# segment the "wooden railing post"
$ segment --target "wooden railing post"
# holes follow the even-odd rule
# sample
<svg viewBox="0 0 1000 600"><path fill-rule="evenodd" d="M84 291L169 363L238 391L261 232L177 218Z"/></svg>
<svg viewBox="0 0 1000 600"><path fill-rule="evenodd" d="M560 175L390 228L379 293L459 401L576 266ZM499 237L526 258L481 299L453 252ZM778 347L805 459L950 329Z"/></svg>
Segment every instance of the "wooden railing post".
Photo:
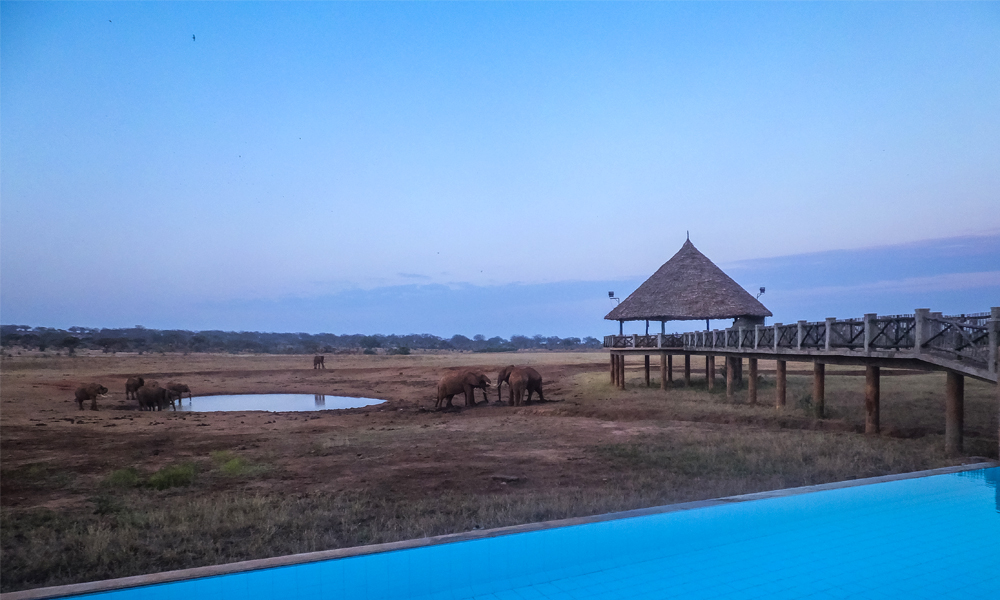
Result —
<svg viewBox="0 0 1000 600"><path fill-rule="evenodd" d="M776 363L776 408L783 408L786 404L786 375L787 365L785 360L778 360Z"/></svg>
<svg viewBox="0 0 1000 600"><path fill-rule="evenodd" d="M734 392L735 376L735 371L734 358L731 356L725 356L726 368L726 392L727 398L732 398Z"/></svg>
<svg viewBox="0 0 1000 600"><path fill-rule="evenodd" d="M758 349L760 339L760 335L761 325L757 324L759 325L755 325L754 340L754 350Z"/></svg>
<svg viewBox="0 0 1000 600"><path fill-rule="evenodd" d="M866 412L865 431L866 434L878 434L880 431L880 367L869 365L866 368L865 397L865 408Z"/></svg>
<svg viewBox="0 0 1000 600"><path fill-rule="evenodd" d="M625 354L618 354L618 369L617 382L620 389L625 389L625 380L624 376L625 368Z"/></svg>
<svg viewBox="0 0 1000 600"><path fill-rule="evenodd" d="M923 346L927 341L929 337L929 327L930 323L927 320L930 314L930 309L921 309L917 308L914 314L915 319L914 328L914 352L918 354L924 352Z"/></svg>
<svg viewBox="0 0 1000 600"><path fill-rule="evenodd" d="M660 371L661 389L666 391L667 387L667 354L664 352L660 352Z"/></svg>
<svg viewBox="0 0 1000 600"><path fill-rule="evenodd" d="M829 318L829 317L825 319L825 330L824 349L829 352L832 348L832 336L833 326L836 320L835 318Z"/></svg>
<svg viewBox="0 0 1000 600"><path fill-rule="evenodd" d="M864 352L870 352L872 343L875 333L875 326L874 322L877 317L875 313L864 314Z"/></svg>
<svg viewBox="0 0 1000 600"><path fill-rule="evenodd" d="M806 321L800 319L797 323L797 342L796 349L801 351L804 335L804 328Z"/></svg>
<svg viewBox="0 0 1000 600"><path fill-rule="evenodd" d="M1000 375L1000 365L998 365L1000 347L1000 307L991 307L991 316L990 327L988 333L989 354L988 363L989 372L995 376ZM998 378L998 385L1000 385L1000 378Z"/></svg>
<svg viewBox="0 0 1000 600"><path fill-rule="evenodd" d="M813 404L816 418L823 419L825 411L825 364L817 361L814 364Z"/></svg>
<svg viewBox="0 0 1000 600"><path fill-rule="evenodd" d="M773 327L774 331L773 339L774 351L777 352L779 347L779 342L781 323L775 323Z"/></svg>
<svg viewBox="0 0 1000 600"><path fill-rule="evenodd" d="M946 430L945 435L946 453L950 455L961 455L963 443L964 411L964 375L950 370L947 372L946 389Z"/></svg>
<svg viewBox="0 0 1000 600"><path fill-rule="evenodd" d="M736 346L737 350L742 350L742 342L744 334L744 329L742 326L737 329L737 337Z"/></svg>
<svg viewBox="0 0 1000 600"><path fill-rule="evenodd" d="M663 339L664 335L661 333L657 335L657 346L655 346L659 349L663 347Z"/></svg>

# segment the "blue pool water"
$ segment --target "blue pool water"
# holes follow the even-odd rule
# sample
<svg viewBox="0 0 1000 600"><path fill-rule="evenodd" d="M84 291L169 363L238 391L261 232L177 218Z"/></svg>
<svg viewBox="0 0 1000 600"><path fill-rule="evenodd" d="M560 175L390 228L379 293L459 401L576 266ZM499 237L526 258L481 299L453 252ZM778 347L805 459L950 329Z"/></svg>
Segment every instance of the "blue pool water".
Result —
<svg viewBox="0 0 1000 600"><path fill-rule="evenodd" d="M192 412L245 411L255 410L277 412L293 412L337 409L358 408L382 403L384 400L368 398L349 397L317 394L235 394L231 395L197 396L189 399L182 399L177 410Z"/></svg>
<svg viewBox="0 0 1000 600"><path fill-rule="evenodd" d="M394 599L398 598L508 600L536 599L791 598L1000 598L1000 467L755 500L499 536L95 594L87 597L115 600L208 599Z"/></svg>

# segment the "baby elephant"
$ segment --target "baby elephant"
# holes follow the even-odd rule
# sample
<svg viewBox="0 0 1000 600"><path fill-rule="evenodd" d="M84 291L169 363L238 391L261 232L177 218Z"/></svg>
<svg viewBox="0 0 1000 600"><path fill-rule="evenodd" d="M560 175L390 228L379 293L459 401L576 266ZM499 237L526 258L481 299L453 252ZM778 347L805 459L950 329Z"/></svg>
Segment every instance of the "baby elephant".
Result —
<svg viewBox="0 0 1000 600"><path fill-rule="evenodd" d="M163 410L168 403L174 408L174 400L180 398L180 394L172 390L160 387L156 381L147 383L137 391L137 398L141 410Z"/></svg>
<svg viewBox="0 0 1000 600"><path fill-rule="evenodd" d="M542 389L542 377L535 369L525 366L506 366L499 372L497 385L498 391L498 402L502 400L501 393L501 387L503 383L507 382L509 386L510 397L509 402L510 405L519 405L523 402L516 395L514 374L519 373L517 379L521 388L521 392L527 391L527 397L526 402L530 402L533 393L537 392L540 401L544 402L544 397Z"/></svg>
<svg viewBox="0 0 1000 600"><path fill-rule="evenodd" d="M81 386L75 391L75 398L79 405L79 409L83 411L83 405L86 400L91 400L91 410L97 411L97 397L108 393L108 389L100 384L92 383L92 384Z"/></svg>
<svg viewBox="0 0 1000 600"><path fill-rule="evenodd" d="M470 371L463 371L447 375L439 381L437 389L437 399L434 407L439 408L446 399L448 407L452 407L452 399L456 394L465 392L466 406L475 406L475 388L483 389L484 400L488 403L487 390L491 384L490 379L483 374Z"/></svg>
<svg viewBox="0 0 1000 600"><path fill-rule="evenodd" d="M190 388L186 384L180 383L168 382L166 385L166 389L176 393L179 401L182 401L184 393L188 394L189 400L193 397Z"/></svg>
<svg viewBox="0 0 1000 600"><path fill-rule="evenodd" d="M325 356L321 355L316 355L313 360L313 369L321 368L325 369Z"/></svg>

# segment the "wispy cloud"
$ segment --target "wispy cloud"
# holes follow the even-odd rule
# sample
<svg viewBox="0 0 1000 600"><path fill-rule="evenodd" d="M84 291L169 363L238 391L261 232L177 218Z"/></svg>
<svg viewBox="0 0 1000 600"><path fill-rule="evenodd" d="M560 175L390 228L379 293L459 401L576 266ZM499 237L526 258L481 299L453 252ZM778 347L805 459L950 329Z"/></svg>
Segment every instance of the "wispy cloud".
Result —
<svg viewBox="0 0 1000 600"><path fill-rule="evenodd" d="M1000 289L1000 270L971 273L951 273L922 277L912 277L895 280L885 280L862 284L838 286L823 286L789 290L783 293L790 298L803 299L813 297L826 297L833 295L863 294L872 292L887 293L891 292L913 294L951 291L956 292L995 287Z"/></svg>

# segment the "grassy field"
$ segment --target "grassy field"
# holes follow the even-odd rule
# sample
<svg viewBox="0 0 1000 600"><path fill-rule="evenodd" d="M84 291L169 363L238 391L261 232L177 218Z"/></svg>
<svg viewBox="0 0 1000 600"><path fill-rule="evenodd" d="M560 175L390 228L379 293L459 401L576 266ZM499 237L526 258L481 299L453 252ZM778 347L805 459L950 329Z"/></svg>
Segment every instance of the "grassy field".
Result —
<svg viewBox="0 0 1000 600"><path fill-rule="evenodd" d="M404 356L327 356L327 371L311 369L311 356L158 355L34 356L4 358L0 372L0 590L7 591L381 542L937 467L964 462L944 455L944 374L882 371L882 436L863 435L863 369L827 367L826 420L812 419L810 365L789 363L788 406L773 408L773 363L761 362L760 405L749 406L743 390L728 400L721 385L708 394L698 360L692 387L645 388L637 363L630 366L626 391L610 386L605 352L494 354L445 353ZM386 398L385 404L361 409L308 413L243 411L227 413L140 412L124 396L124 379L133 374L188 383L197 396L218 393L297 392ZM534 365L545 378L546 402L516 408L498 403L495 387L489 405L434 411L434 384L450 367L475 367L494 377L500 366L513 363ZM995 386L966 380L966 454L997 458L997 399ZM97 412L77 410L71 390L93 380L112 390Z"/></svg>

